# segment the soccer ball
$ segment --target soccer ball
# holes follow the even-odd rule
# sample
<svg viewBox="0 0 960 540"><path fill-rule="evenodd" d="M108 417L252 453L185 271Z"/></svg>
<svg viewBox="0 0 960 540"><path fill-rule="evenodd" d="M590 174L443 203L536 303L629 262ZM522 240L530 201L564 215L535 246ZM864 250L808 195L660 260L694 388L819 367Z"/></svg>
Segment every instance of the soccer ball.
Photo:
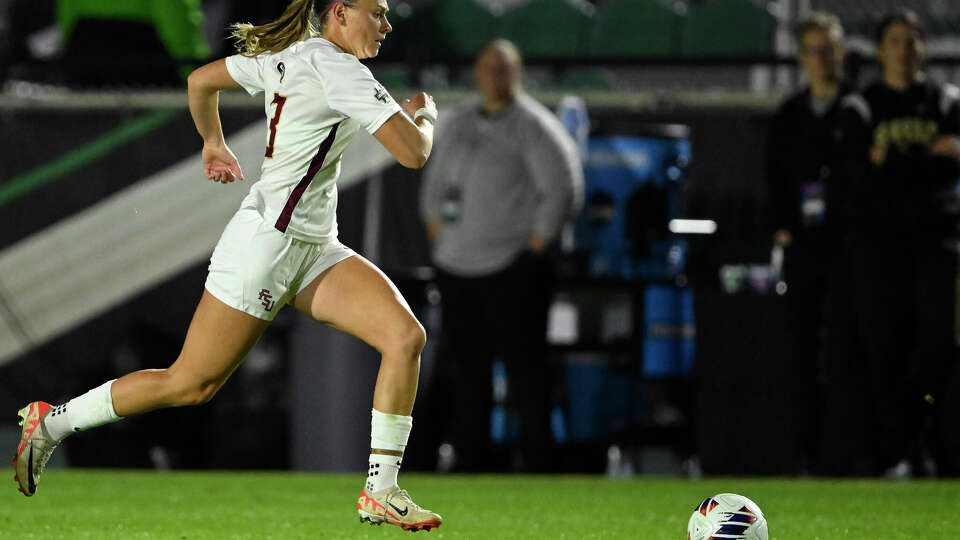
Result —
<svg viewBox="0 0 960 540"><path fill-rule="evenodd" d="M752 501L746 497L740 495L728 493L722 493L706 499L696 507L688 522L688 540L718 540L731 539L754 540L768 540L768 530L765 518L759 507Z"/></svg>

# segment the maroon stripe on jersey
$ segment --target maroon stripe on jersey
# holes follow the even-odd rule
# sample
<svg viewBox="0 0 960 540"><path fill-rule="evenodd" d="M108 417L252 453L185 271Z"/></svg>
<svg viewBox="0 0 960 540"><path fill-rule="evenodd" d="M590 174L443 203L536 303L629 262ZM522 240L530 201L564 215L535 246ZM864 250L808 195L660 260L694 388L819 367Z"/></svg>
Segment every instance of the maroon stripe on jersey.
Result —
<svg viewBox="0 0 960 540"><path fill-rule="evenodd" d="M281 232L285 232L291 219L294 209L317 173L322 167L325 159L334 141L339 126L339 122L333 127L328 135L320 145L316 154L310 163L308 170L289 196L284 208L275 224L275 228Z"/></svg>

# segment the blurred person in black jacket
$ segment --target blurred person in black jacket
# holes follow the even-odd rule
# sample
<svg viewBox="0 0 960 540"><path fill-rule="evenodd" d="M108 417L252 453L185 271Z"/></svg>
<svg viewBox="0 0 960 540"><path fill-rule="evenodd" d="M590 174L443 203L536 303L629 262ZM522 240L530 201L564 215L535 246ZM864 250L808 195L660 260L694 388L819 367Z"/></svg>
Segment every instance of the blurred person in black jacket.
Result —
<svg viewBox="0 0 960 540"><path fill-rule="evenodd" d="M774 116L769 134L766 161L766 175L772 210L773 242L785 250L784 277L788 284L787 298L791 359L797 387L793 390L804 406L796 407L796 448L810 466L817 452L819 425L819 386L821 338L827 292L827 273L835 256L839 234L843 227L842 218L834 209L834 204L843 191L836 189L842 161L837 143L840 137L839 116L843 98L852 91L843 79L843 29L837 16L814 12L797 27L798 54L808 85L785 101Z"/></svg>
<svg viewBox="0 0 960 540"><path fill-rule="evenodd" d="M937 408L942 404L950 374L955 368L955 328L958 210L957 181L960 176L960 90L951 85L937 83L927 78L921 69L925 51L924 29L913 11L899 10L884 18L877 30L877 55L883 76L860 94L847 97L844 152L850 157L849 230L842 247L845 259L843 281L845 313L830 338L841 345L830 359L862 380L866 394L858 414L865 423L862 444L865 472L882 472L894 477L909 476L927 453L937 456L943 473L955 459L943 446L948 425L940 423L940 435L925 449L924 427L933 424Z"/></svg>

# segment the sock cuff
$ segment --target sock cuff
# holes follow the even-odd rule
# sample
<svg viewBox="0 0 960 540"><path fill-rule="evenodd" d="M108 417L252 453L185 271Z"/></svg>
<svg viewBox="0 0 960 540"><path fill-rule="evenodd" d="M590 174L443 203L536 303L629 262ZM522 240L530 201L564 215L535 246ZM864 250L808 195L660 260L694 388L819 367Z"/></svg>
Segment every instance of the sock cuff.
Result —
<svg viewBox="0 0 960 540"><path fill-rule="evenodd" d="M380 454L369 454L369 463L374 464L382 464L389 465L397 467L401 467L402 457Z"/></svg>
<svg viewBox="0 0 960 540"><path fill-rule="evenodd" d="M81 431L117 421L121 419L116 413L112 401L111 388L116 379L107 382L67 402L67 414L71 429L75 431Z"/></svg>
<svg viewBox="0 0 960 540"><path fill-rule="evenodd" d="M410 432L412 428L412 416L389 414L372 409L371 430L371 447L392 450L403 450L408 442Z"/></svg>
<svg viewBox="0 0 960 540"><path fill-rule="evenodd" d="M112 385L117 379L112 380L108 381L101 386L106 387L105 396L105 411L109 413L111 420L119 420L123 418L117 415L112 401Z"/></svg>

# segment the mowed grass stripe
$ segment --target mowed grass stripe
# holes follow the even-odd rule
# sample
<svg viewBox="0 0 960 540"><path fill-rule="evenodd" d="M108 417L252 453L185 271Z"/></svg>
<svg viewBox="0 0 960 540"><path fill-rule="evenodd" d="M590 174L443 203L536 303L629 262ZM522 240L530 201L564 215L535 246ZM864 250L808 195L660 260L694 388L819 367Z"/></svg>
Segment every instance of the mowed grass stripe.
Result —
<svg viewBox="0 0 960 540"><path fill-rule="evenodd" d="M874 480L715 479L696 481L667 478L620 480L581 476L451 476L402 474L401 481L419 503L442 514L445 521L439 531L416 533L418 537L452 539L575 539L634 538L648 540L685 538L685 524L694 507L705 497L720 492L742 493L758 503L770 522L771 540L955 538L955 518L960 498L960 481L889 482ZM359 523L354 506L363 482L362 474L341 475L282 473L173 473L55 470L45 474L37 495L28 500L18 493L11 481L0 505L0 538L45 539L223 539L404 538L412 534L391 526L374 527Z"/></svg>

